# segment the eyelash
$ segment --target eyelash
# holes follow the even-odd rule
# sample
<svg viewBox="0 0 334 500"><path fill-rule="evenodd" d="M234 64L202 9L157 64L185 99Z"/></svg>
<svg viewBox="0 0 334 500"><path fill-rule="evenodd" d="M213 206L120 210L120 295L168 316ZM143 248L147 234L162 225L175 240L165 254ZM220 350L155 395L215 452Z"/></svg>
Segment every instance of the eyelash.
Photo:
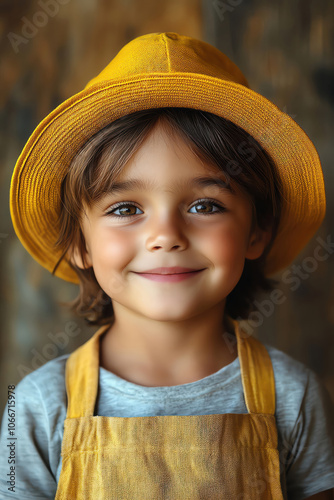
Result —
<svg viewBox="0 0 334 500"><path fill-rule="evenodd" d="M123 207L134 206L140 210L133 202L122 202L117 204L105 214L108 216L111 216L119 219L130 218L140 214L120 215L113 213L116 210L121 207ZM195 204L193 204L191 208L195 207L196 205L203 204L207 203L218 208L218 210L210 213L197 213L197 215L206 215L204 216L220 213L226 211L225 207L224 207L214 200L209 199L205 198L207 199L202 199L198 200Z"/></svg>

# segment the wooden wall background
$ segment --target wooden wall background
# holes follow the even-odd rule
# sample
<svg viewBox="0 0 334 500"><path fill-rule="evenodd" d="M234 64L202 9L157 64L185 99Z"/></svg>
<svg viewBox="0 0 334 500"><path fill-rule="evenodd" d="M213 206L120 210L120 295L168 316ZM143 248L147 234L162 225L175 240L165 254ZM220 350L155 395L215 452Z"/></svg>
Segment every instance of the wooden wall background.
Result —
<svg viewBox="0 0 334 500"><path fill-rule="evenodd" d="M299 279L292 284L282 283L277 287L284 293L285 302L275 306L272 314L262 313L262 325L258 328L258 337L291 355L313 369L323 379L334 400L334 253L328 252L328 258L321 262L314 259L314 252L318 244L317 237L334 242L334 178L333 155L334 96L334 3L329 0L320 0L316 2L309 0L273 0L269 2L262 0L231 0L224 2L215 0L204 3L204 39L218 47L237 63L247 77L251 87L271 100L281 109L288 113L307 133L316 146L323 166L327 201L327 213L324 223L312 240L291 266L284 272L289 272L288 279ZM283 272L275 277L281 279Z"/></svg>
<svg viewBox="0 0 334 500"><path fill-rule="evenodd" d="M236 0L171 0L164 2L149 0L40 0L36 1L2 0L0 7L0 25L2 40L0 48L1 122L0 177L1 186L0 259L1 329L0 340L1 378L0 397L1 411L5 404L8 385L17 383L25 374L54 357L73 350L91 336L96 329L87 326L60 303L76 296L76 287L53 277L36 263L22 247L13 230L9 214L9 186L13 166L26 140L41 120L62 101L83 88L89 79L100 71L126 42L142 34L160 31L173 31L205 40L215 45L232 58L246 74L252 88L262 93L291 115L306 131L316 144L323 164L328 200L328 210L325 222L318 234L324 239L331 236L334 241L332 142L334 94L333 43L334 4L329 0L298 0L294 1ZM317 269L300 280L300 285L294 292L285 284L280 285L286 297L284 304L275 307L272 314L264 317L256 335L305 363L320 375L334 397L334 253L327 260L318 263ZM317 243L313 240L294 264L304 266L308 256L312 256ZM63 346L58 342L62 331L68 343Z"/></svg>

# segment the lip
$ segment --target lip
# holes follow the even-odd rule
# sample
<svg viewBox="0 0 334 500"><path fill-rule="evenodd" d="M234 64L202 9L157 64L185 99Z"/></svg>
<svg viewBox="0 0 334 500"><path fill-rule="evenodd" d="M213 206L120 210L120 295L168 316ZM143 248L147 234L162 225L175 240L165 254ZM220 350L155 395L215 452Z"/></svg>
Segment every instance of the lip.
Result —
<svg viewBox="0 0 334 500"><path fill-rule="evenodd" d="M139 274L153 274L168 275L181 274L199 271L203 269L196 269L183 267L175 266L173 267L160 267L152 269L145 270L138 273Z"/></svg>
<svg viewBox="0 0 334 500"><path fill-rule="evenodd" d="M155 281L164 282L177 282L185 280L197 275L205 269L195 269L180 267L162 267L153 269L146 270L137 274L147 279Z"/></svg>

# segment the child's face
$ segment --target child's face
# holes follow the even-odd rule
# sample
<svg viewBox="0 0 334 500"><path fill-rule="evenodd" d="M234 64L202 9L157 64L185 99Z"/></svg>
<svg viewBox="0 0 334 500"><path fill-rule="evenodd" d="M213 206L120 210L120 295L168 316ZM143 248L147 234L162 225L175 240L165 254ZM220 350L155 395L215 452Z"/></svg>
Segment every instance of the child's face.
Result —
<svg viewBox="0 0 334 500"><path fill-rule="evenodd" d="M252 215L251 204L248 198L238 190L233 193L227 189L220 189L215 185L194 185L195 178L201 177L225 179L221 171L204 163L190 151L180 137L170 138L159 124L125 167L115 182L139 181L145 185L111 192L90 207L85 207L86 214L83 218L83 231L86 242L88 265L93 266L96 278L102 288L112 300L116 318L118 308L160 321L184 320L207 311L213 307L221 307L223 312L225 298L233 290L242 274L245 258L254 259L260 256L269 238L268 234L256 229L251 235ZM187 279L153 280L140 273L156 268L174 266L189 268L200 272L180 276ZM73 258L79 267L84 267L76 251ZM123 203L123 208L115 206Z"/></svg>

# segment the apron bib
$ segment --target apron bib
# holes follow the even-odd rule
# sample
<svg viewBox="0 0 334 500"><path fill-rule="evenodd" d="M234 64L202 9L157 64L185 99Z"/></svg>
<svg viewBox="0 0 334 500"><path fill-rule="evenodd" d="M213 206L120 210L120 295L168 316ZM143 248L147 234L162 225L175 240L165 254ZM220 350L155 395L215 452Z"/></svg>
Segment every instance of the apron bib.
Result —
<svg viewBox="0 0 334 500"><path fill-rule="evenodd" d="M64 432L62 444L62 467L55 500L242 500L283 500L280 479L279 455L277 447L277 431L275 419L275 390L273 369L267 349L257 340L243 333L236 321L235 326L243 389L248 414L218 414L183 416L113 417L94 416L94 412L99 382L99 353L100 337L111 325L102 326L89 340L70 355L66 364L66 386L68 401L67 416L64 423Z"/></svg>

